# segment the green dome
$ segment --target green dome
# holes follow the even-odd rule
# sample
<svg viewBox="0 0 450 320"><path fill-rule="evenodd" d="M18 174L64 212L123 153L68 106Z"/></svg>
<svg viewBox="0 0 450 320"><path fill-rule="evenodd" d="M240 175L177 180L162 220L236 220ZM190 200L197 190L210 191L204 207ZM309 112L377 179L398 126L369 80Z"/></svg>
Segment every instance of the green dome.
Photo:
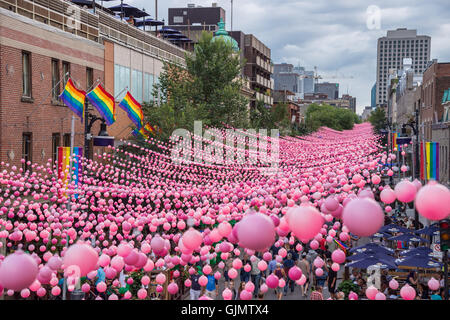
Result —
<svg viewBox="0 0 450 320"><path fill-rule="evenodd" d="M238 52L239 51L239 47L237 41L230 36L229 36L227 31L225 29L225 23L221 17L221 19L219 23L218 22L219 29L215 34L212 40L213 41L214 41L219 38L224 40L225 42L230 43L231 43L232 46L234 51Z"/></svg>

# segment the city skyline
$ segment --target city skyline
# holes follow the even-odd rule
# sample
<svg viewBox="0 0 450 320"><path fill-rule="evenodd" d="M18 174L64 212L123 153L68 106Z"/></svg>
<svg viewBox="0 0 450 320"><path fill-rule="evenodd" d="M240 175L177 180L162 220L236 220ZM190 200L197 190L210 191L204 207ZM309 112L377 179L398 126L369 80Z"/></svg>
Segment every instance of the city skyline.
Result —
<svg viewBox="0 0 450 320"><path fill-rule="evenodd" d="M272 51L272 59L274 63L291 63L295 66L300 65L311 71L317 65L319 75L323 77L322 82L339 82L341 94L348 93L357 98L357 113L361 114L365 106L370 105L371 100L370 91L376 80L377 48L377 39L386 35L387 30L394 30L398 28L416 29L418 34L430 36L432 41L430 59L436 58L440 62L450 61L450 44L447 39L450 32L450 24L448 20L448 3L442 0L428 2L403 0L392 3L388 1L341 1L337 3L321 0L312 2L295 0L282 1L254 0L241 1L235 0L233 11L233 30L240 30L248 34L253 34L270 47ZM230 31L230 0L169 0L164 2L158 1L158 18L167 20L168 7L186 7L191 3L207 7L214 3L226 10L226 28ZM144 8L155 18L154 1L131 0L127 3ZM373 10L375 4L380 10L379 26L377 22L377 12ZM337 74L341 78L333 78Z"/></svg>

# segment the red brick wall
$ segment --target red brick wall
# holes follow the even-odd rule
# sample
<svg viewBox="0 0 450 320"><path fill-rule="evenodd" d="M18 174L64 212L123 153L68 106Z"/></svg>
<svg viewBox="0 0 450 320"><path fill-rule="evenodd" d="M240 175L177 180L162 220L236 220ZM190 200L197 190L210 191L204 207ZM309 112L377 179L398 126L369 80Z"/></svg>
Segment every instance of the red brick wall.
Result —
<svg viewBox="0 0 450 320"><path fill-rule="evenodd" d="M32 91L33 103L22 102L22 50L2 45L0 49L0 93L0 161L8 162L19 166L22 155L22 132L32 132L32 158L33 162L41 164L52 158L52 133L60 133L61 137L60 145L63 144L63 134L71 132L71 119L73 112L65 106L52 104L51 89L52 85L51 68L51 57L45 56L31 52L32 82ZM78 88L86 90L86 67L71 63L71 76ZM83 146L84 139L83 134L85 125L81 123L80 118L76 117L75 126L75 146ZM98 77L103 81L103 71L94 70L94 82ZM95 123L92 132L97 134L99 130L99 123ZM12 150L15 155L14 160L8 159L8 153ZM60 61L59 69L62 77L62 62ZM3 72L7 65L9 72ZM60 93L64 89L61 82ZM27 115L30 119L27 125ZM45 155L41 156L43 151Z"/></svg>

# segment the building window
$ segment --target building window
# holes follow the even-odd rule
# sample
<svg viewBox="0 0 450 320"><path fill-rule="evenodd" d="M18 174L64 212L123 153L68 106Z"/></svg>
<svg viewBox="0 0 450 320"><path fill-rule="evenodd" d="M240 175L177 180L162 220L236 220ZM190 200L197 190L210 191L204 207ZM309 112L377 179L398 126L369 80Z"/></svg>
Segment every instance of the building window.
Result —
<svg viewBox="0 0 450 320"><path fill-rule="evenodd" d="M54 100L58 100L59 99L60 91L60 83L59 85L60 80L59 65L59 60L53 59L51 60L52 76L52 97Z"/></svg>
<svg viewBox="0 0 450 320"><path fill-rule="evenodd" d="M28 133L23 133L22 140L22 157L25 161L23 164L23 170L27 170L31 168L31 164L27 164L32 162L32 133L26 132Z"/></svg>
<svg viewBox="0 0 450 320"><path fill-rule="evenodd" d="M71 135L70 133L66 133L65 135L64 133L63 140L63 146L66 147L70 147L71 141Z"/></svg>
<svg viewBox="0 0 450 320"><path fill-rule="evenodd" d="M87 91L91 91L94 83L94 73L92 68L87 67L86 70L86 89Z"/></svg>
<svg viewBox="0 0 450 320"><path fill-rule="evenodd" d="M60 145L60 133L53 133L52 136L52 157L53 163L57 160L58 152L58 148Z"/></svg>
<svg viewBox="0 0 450 320"><path fill-rule="evenodd" d="M22 96L24 97L31 98L32 96L32 90L31 86L32 82L31 65L31 53L29 52L24 52L26 51L22 52L22 71L23 89Z"/></svg>
<svg viewBox="0 0 450 320"><path fill-rule="evenodd" d="M65 61L63 61L62 64L63 73L63 77L64 85L66 84L70 76L70 63Z"/></svg>

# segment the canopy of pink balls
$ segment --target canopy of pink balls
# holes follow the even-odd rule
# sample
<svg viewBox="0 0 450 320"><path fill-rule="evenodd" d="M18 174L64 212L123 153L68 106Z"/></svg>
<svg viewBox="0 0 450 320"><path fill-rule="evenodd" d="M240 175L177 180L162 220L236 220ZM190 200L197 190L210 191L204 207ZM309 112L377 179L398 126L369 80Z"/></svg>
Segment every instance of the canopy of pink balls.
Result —
<svg viewBox="0 0 450 320"><path fill-rule="evenodd" d="M244 251L250 255L261 251L263 259L258 263L259 270L265 270L272 257L268 250L273 244L280 248L286 239L292 244L297 239L315 249L321 239L349 241L349 231L359 236L370 236L377 232L384 222L384 211L389 211L389 204L396 200L415 203L420 214L431 220L439 220L450 215L450 196L447 188L434 182L422 187L419 181L401 181L393 190L388 187L381 192L384 208L374 200L373 194L384 175L383 164L396 158L383 152L369 124L355 125L353 130L340 132L325 128L305 137L279 137L280 169L270 177L260 170L271 163L263 159L264 152L259 151L262 160L255 164L239 164L173 163L170 156L172 145L150 138L147 148L124 141L124 148L111 148L103 154L95 154L94 160L80 159L82 169L78 184L65 185L57 174L57 169L50 159L46 165L30 164L33 171L26 171L2 162L0 172L0 202L1 246L8 250L18 249L2 258L0 269L0 294L19 292L24 299L33 292L42 297L47 294L44 284L51 285L51 295L60 295L62 288L58 287L57 271L64 271L71 291L79 277L95 277L98 268L103 267L107 278L117 286L119 273L141 270L146 272L209 260L218 256L223 260L233 258L233 266L227 274L234 279L243 266L239 256ZM345 253L337 248L332 254L333 270L337 271L345 261ZM270 275L260 291L285 285L284 280ZM194 142L237 151L243 151L194 135ZM289 277L300 285L306 281L299 268L295 267L289 270ZM251 299L254 287L250 283L241 294L241 299ZM159 293L166 284L166 276L161 272L156 278ZM169 294L176 294L180 288L173 281L166 286ZM316 276L321 274L324 261L315 259ZM367 295L377 300L384 297L369 287ZM412 297L411 288L402 288L401 296ZM99 292L106 292L106 284L102 281L96 286ZM280 262L287 252L281 247L276 258ZM222 261L214 276L220 279L224 265ZM231 291L226 289L221 293L224 299L231 299ZM145 299L148 293L142 288L136 298ZM204 275L212 273L212 268L208 265L203 268ZM148 285L151 278L143 276L140 283ZM89 292L89 285L83 284L82 291ZM204 276L199 279L203 287L207 282ZM125 299L131 299L131 292L126 292ZM301 252L304 248L299 244L296 249ZM231 220L238 221L233 228ZM118 299L115 294L108 299ZM271 142L267 137L267 149ZM190 279L184 284L190 287Z"/></svg>

